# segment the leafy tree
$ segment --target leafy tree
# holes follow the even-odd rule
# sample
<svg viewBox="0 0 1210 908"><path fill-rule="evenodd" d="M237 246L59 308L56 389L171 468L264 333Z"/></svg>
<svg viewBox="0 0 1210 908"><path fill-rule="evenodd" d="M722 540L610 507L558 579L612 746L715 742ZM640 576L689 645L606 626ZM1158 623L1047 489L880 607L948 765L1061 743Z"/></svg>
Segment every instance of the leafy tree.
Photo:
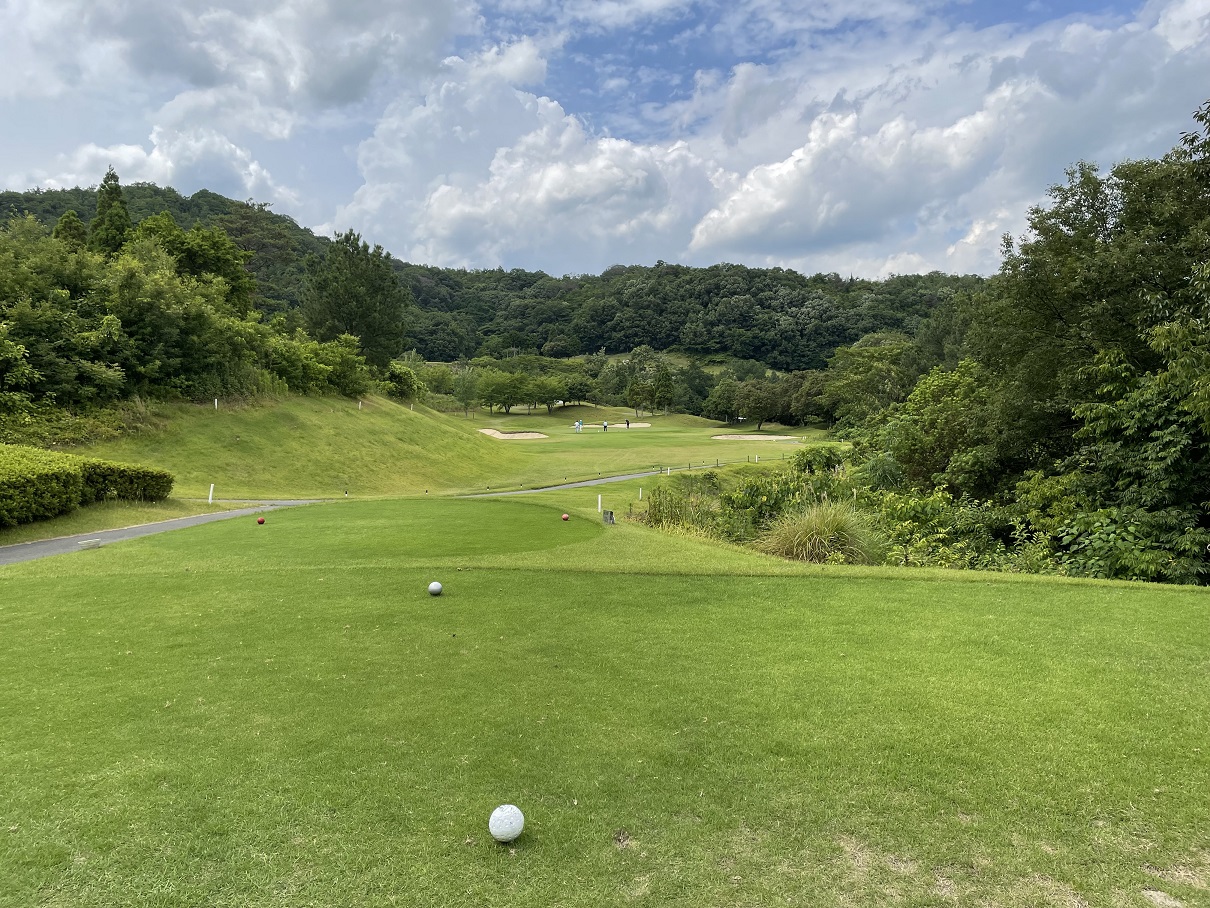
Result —
<svg viewBox="0 0 1210 908"><path fill-rule="evenodd" d="M739 414L750 420L756 420L758 431L763 427L763 423L785 411L786 405L777 382L766 379L749 379L739 384L736 392L735 405Z"/></svg>
<svg viewBox="0 0 1210 908"><path fill-rule="evenodd" d="M388 371L388 381L391 388L391 396L404 401L411 401L415 399L425 390L425 386L412 368L402 362L394 361L390 364Z"/></svg>
<svg viewBox="0 0 1210 908"><path fill-rule="evenodd" d="M75 210L69 208L58 220L51 235L75 252L87 245L89 234L88 228L79 217Z"/></svg>
<svg viewBox="0 0 1210 908"><path fill-rule="evenodd" d="M578 372L568 376L566 383L566 400L577 403L583 402L591 399L593 392L593 383L584 373Z"/></svg>
<svg viewBox="0 0 1210 908"><path fill-rule="evenodd" d="M843 429L856 428L894 404L903 401L911 390L917 374L915 359L916 351L910 339L900 334L877 334L864 337L851 347L839 349L829 362L823 386L817 399L834 418L837 426Z"/></svg>
<svg viewBox="0 0 1210 908"><path fill-rule="evenodd" d="M702 415L710 418L722 420L729 423L735 419L739 411L737 397L739 389L739 382L730 377L724 377L713 388L703 404Z"/></svg>
<svg viewBox="0 0 1210 908"><path fill-rule="evenodd" d="M454 372L452 383L451 392L454 397L464 408L464 414L469 412L471 408L479 401L479 374L476 368L468 366L462 366Z"/></svg>
<svg viewBox="0 0 1210 908"><path fill-rule="evenodd" d="M546 406L548 413L552 413L556 403L564 399L566 395L565 383L551 376L542 376L529 381L529 395L535 403Z"/></svg>
<svg viewBox="0 0 1210 908"><path fill-rule="evenodd" d="M118 176L111 166L107 172L97 192L96 214L89 228L88 244L90 248L109 256L116 255L123 246L132 227L132 224Z"/></svg>
<svg viewBox="0 0 1210 908"><path fill-rule="evenodd" d="M37 372L29 365L25 347L10 340L8 326L0 321L0 413L11 413L27 408L31 397L25 389L32 385L39 376Z"/></svg>
<svg viewBox="0 0 1210 908"><path fill-rule="evenodd" d="M924 491L945 485L953 492L983 497L993 491L998 478L994 472L994 458L989 445L998 425L989 405L989 391L983 371L973 360L964 360L952 371L937 366L923 377L883 430L885 448L901 466L908 482Z"/></svg>
<svg viewBox="0 0 1210 908"><path fill-rule="evenodd" d="M334 239L322 259L312 260L308 267L306 288L303 299L303 314L312 334L320 340L332 340L345 333L360 338L360 349L368 362L383 368L402 351L407 334L407 319L412 295L400 282L393 269L391 257L379 245L371 249L355 231L350 230Z"/></svg>

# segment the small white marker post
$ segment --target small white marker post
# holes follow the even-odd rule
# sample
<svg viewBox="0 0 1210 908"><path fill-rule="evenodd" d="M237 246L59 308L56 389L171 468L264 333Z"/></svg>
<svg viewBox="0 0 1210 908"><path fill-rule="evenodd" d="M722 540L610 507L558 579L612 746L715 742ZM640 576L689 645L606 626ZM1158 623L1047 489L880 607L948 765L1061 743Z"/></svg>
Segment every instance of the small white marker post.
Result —
<svg viewBox="0 0 1210 908"><path fill-rule="evenodd" d="M218 408L218 398L214 398L214 406L217 412Z"/></svg>
<svg viewBox="0 0 1210 908"><path fill-rule="evenodd" d="M363 410L362 409L362 401L359 400L359 411Z"/></svg>
<svg viewBox="0 0 1210 908"><path fill-rule="evenodd" d="M755 461L758 465L759 461L759 455L756 455L755 457Z"/></svg>
<svg viewBox="0 0 1210 908"><path fill-rule="evenodd" d="M213 501L214 484L212 483L210 486L209 494L208 503L212 503Z"/></svg>
<svg viewBox="0 0 1210 908"><path fill-rule="evenodd" d="M642 498L642 487L639 487L638 493L638 498L641 502Z"/></svg>
<svg viewBox="0 0 1210 908"><path fill-rule="evenodd" d="M598 498L598 512L601 513L602 511L602 497L599 493Z"/></svg>

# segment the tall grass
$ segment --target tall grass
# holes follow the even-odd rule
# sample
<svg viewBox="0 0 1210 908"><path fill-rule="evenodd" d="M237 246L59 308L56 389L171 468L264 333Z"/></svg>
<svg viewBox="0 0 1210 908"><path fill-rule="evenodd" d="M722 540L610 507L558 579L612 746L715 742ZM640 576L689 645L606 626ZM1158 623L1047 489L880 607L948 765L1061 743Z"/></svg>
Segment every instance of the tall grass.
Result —
<svg viewBox="0 0 1210 908"><path fill-rule="evenodd" d="M863 514L847 503L823 500L796 511L789 512L776 519L755 545L762 551L787 558L817 563L879 564L882 560L886 544L881 534Z"/></svg>

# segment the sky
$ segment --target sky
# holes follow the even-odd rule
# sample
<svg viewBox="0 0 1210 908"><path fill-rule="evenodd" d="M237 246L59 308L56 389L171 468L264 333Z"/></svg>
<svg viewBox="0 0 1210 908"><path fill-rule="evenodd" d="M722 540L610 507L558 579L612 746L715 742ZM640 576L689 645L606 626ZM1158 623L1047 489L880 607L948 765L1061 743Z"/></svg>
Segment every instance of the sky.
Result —
<svg viewBox="0 0 1210 908"><path fill-rule="evenodd" d="M990 274L1000 266L1001 237L1024 232L1029 211L1077 160L1108 167L1124 159L1161 156L1193 125L1192 112L1210 97L1210 0L1042 0L1020 4L979 0L220 0L0 0L0 184L11 190L97 185L110 165L125 183L149 181L190 194L201 188L263 203L324 235L351 228L403 260L447 267L540 269L555 275L597 273L614 264L729 262L870 277L933 271Z"/></svg>

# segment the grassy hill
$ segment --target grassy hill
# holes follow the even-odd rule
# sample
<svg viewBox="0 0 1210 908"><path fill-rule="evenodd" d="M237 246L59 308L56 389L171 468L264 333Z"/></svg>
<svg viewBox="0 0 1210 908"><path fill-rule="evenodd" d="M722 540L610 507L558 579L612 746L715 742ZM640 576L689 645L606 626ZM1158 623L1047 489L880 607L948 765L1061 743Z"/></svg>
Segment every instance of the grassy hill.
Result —
<svg viewBox="0 0 1210 908"><path fill-rule="evenodd" d="M1205 904L1210 885L1210 748L1205 590L983 575L803 566L625 525L602 527L582 490L552 506L516 501L343 501L227 522L0 570L0 729L0 905L146 906L199 905L688 906L779 905L1023 906ZM526 811L526 831L512 847L496 845L486 833L488 813L508 801ZM433 578L447 586L440 599L425 594Z"/></svg>
<svg viewBox="0 0 1210 908"><path fill-rule="evenodd" d="M220 498L315 497L355 497L471 491L541 485L665 466L683 466L759 457L776 458L793 449L788 444L764 440L777 433L771 428L749 443L711 438L730 431L713 422L693 417L643 417L650 427L624 430L624 419L636 421L633 411L589 407L474 418L445 415L379 398L367 398L362 404L345 398L293 398L242 405L220 404L220 408L186 404L157 406L159 428L84 449L93 456L166 468L177 476L176 497L205 497L212 482ZM549 436L545 439L498 440L480 433L485 428L507 433L531 431ZM794 430L796 438L823 439L819 431ZM570 427L577 417L586 420L585 432L577 435ZM602 419L614 427L607 433L600 431Z"/></svg>

